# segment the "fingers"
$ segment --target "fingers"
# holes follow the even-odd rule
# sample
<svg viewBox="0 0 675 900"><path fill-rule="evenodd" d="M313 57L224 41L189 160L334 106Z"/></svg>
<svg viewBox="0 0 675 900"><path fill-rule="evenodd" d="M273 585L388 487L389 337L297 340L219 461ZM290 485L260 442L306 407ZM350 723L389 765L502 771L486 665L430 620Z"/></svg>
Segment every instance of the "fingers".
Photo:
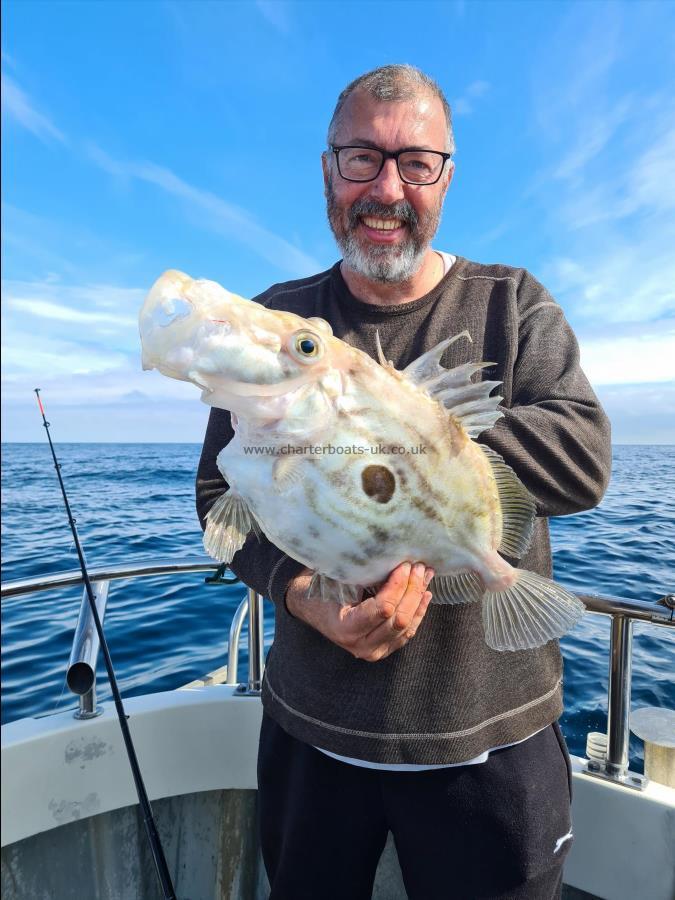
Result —
<svg viewBox="0 0 675 900"><path fill-rule="evenodd" d="M414 637L420 624L426 613L432 598L432 593L426 590L410 625L400 636L390 643L384 656L388 655L406 644Z"/></svg>
<svg viewBox="0 0 675 900"><path fill-rule="evenodd" d="M361 624L368 622L374 626L366 634L362 634L348 649L358 658L370 661L378 661L401 647L413 637L426 612L432 596L426 589L434 574L433 570L420 563L413 565L406 563L394 570L375 596L362 604L370 603L370 609Z"/></svg>
<svg viewBox="0 0 675 900"><path fill-rule="evenodd" d="M435 573L421 562L413 565L404 564L396 569L374 598L381 609L391 610L385 622L380 623L374 628L371 636L380 640L393 631L397 634L406 630L410 625L417 611L427 586ZM401 585L401 576L406 570L404 566L408 567L408 575L406 583ZM398 601L394 600L398 594Z"/></svg>

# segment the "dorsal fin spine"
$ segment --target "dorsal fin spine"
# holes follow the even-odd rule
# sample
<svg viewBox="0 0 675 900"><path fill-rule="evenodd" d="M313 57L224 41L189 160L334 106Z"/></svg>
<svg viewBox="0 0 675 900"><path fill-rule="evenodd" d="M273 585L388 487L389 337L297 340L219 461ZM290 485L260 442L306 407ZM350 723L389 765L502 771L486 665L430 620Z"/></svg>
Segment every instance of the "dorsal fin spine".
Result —
<svg viewBox="0 0 675 900"><path fill-rule="evenodd" d="M492 426L504 414L497 408L503 397L489 395L501 382L488 380L475 382L471 380L475 374L495 364L487 362L468 362L451 369L444 369L439 362L446 349L458 339L465 337L472 341L468 330L441 342L408 365L402 373L411 383L439 402L459 423L470 437L475 438L485 429ZM383 356L377 337L378 355Z"/></svg>

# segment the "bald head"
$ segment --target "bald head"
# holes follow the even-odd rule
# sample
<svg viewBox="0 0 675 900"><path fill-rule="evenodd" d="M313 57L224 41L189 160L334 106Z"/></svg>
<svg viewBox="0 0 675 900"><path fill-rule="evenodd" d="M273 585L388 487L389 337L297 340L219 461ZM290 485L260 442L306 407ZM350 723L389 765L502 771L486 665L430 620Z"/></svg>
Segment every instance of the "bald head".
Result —
<svg viewBox="0 0 675 900"><path fill-rule="evenodd" d="M440 101L446 121L446 151L453 154L455 149L450 107L442 90L436 82L417 68L406 64L399 64L380 67L360 76L350 83L340 94L328 128L328 142L329 146L335 142L335 136L349 98L358 91L380 102L402 103L425 96L436 98Z"/></svg>

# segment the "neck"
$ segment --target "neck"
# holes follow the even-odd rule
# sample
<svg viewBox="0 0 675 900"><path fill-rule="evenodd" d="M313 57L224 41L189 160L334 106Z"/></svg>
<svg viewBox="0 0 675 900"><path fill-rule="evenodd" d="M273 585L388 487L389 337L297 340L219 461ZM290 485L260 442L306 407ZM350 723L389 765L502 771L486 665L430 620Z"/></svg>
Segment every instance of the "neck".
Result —
<svg viewBox="0 0 675 900"><path fill-rule="evenodd" d="M394 306L414 301L428 293L439 283L444 274L444 265L441 256L429 247L418 271L408 280L395 283L385 283L373 281L349 268L343 261L341 265L341 273L352 295L365 302L382 306Z"/></svg>

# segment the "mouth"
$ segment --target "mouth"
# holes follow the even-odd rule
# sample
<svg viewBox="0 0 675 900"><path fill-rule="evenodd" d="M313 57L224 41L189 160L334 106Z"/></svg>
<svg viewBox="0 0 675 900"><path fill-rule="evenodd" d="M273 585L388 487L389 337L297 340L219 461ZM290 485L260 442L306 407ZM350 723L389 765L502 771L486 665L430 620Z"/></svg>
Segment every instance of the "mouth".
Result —
<svg viewBox="0 0 675 900"><path fill-rule="evenodd" d="M360 225L370 239L377 242L384 243L393 243L405 233L407 226L401 219L395 218L383 218L371 216L362 216L360 219Z"/></svg>

